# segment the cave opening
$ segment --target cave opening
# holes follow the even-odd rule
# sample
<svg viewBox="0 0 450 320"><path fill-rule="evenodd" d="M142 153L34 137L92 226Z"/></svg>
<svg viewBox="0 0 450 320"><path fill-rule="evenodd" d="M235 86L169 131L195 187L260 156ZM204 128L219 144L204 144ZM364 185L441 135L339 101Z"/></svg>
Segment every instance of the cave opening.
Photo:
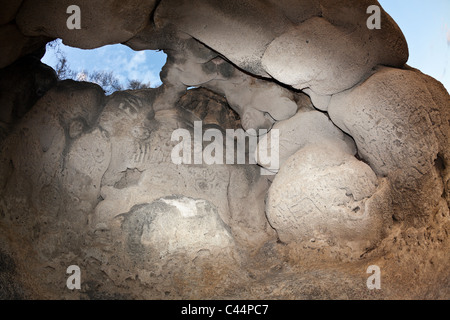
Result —
<svg viewBox="0 0 450 320"><path fill-rule="evenodd" d="M379 30L366 29L367 7L363 1L349 0L330 5L329 1L217 1L132 1L128 3L85 1L82 7L82 29L67 29L67 7L64 1L51 0L41 4L26 0L0 26L8 50L0 64L0 266L10 258L21 272L6 269L7 282L0 273L0 289L22 292L28 297L156 299L225 298L422 297L419 291L438 297L447 297L446 276L449 221L449 95L440 83L405 64L408 60L408 46L400 29L386 12L380 10L384 27ZM383 272L383 290L376 297L368 294L366 271L378 266ZM82 274L79 289L73 291L64 277L75 265ZM398 282L398 275L407 280L412 272L418 276L412 282ZM262 153L268 161L256 157Z"/></svg>
<svg viewBox="0 0 450 320"><path fill-rule="evenodd" d="M56 71L59 80L65 80L69 79L80 81L92 82L101 86L107 94L111 94L117 91L142 89L149 88L156 88L162 85L160 73L167 60L167 56L163 51L157 50L148 50L136 51L122 44L108 45L98 48L89 50L66 46L60 38L48 43L46 47L46 52L41 61L50 66Z"/></svg>

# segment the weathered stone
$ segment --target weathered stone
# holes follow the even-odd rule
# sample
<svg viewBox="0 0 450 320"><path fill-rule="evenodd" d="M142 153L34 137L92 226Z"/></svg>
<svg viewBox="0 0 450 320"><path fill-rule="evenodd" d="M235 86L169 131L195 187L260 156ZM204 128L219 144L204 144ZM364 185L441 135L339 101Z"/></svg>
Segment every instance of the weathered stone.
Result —
<svg viewBox="0 0 450 320"><path fill-rule="evenodd" d="M180 254L186 255L188 259L193 260L203 251L207 251L210 255L216 255L223 250L234 246L233 239L229 230L220 217L216 208L209 201L178 196L170 196L156 200L150 204L133 207L131 211L119 217L123 219L122 229L128 236L127 246L130 255L135 255L139 260L150 253L151 257L156 262L161 259Z"/></svg>
<svg viewBox="0 0 450 320"><path fill-rule="evenodd" d="M0 70L0 121L6 123L11 124L24 116L25 114L37 101L41 97L50 89L56 85L57 77L55 71L48 66L42 63L36 58L32 56L26 56L10 66Z"/></svg>
<svg viewBox="0 0 450 320"><path fill-rule="evenodd" d="M392 65L401 67L407 61L407 53L403 59L398 59L396 53L384 48L391 48L381 43L365 32L364 36L354 32L349 34L346 30L332 24L324 18L314 17L291 29L275 39L265 51L262 63L266 71L274 78L297 89L312 89L316 94L328 95L337 93L352 87L371 73L372 68L379 64ZM400 43L401 32L392 35L398 36ZM366 21L362 19L361 24ZM329 50L330 46L334 50Z"/></svg>
<svg viewBox="0 0 450 320"><path fill-rule="evenodd" d="M429 118L429 114L433 107L433 99L427 90L425 84L418 75L410 71L387 68L382 68L359 86L341 94L332 96L328 113L335 124L349 134L355 139L360 155L367 160L377 173L382 176L386 176L391 172L401 168L412 169L416 175L423 175L432 167L439 149L439 145L434 132L434 126ZM442 126L449 127L446 123L442 121ZM438 129L444 132L448 130L444 128Z"/></svg>
<svg viewBox="0 0 450 320"><path fill-rule="evenodd" d="M85 49L93 49L104 45L124 42L130 39L145 27L149 21L149 16L155 6L155 0L133 0L117 1L111 0L98 2L92 1L77 1L65 0L61 1L53 0L35 1L25 0L18 13L16 19L17 24L24 35L31 36L47 36L53 38L61 38L66 45L73 46ZM67 26L67 21L72 13L67 13L67 8L72 5L77 5L81 11L81 29L70 30Z"/></svg>
<svg viewBox="0 0 450 320"><path fill-rule="evenodd" d="M294 98L294 94L288 90L279 86L272 82L253 78L237 70L235 70L232 78L227 81L212 81L203 85L206 87L224 94L231 107L239 114L242 127L247 131L251 129L255 130L257 133L262 129L270 130L275 122L288 119L296 114L298 107Z"/></svg>
<svg viewBox="0 0 450 320"><path fill-rule="evenodd" d="M165 0L157 8L155 16L155 22L158 27L162 27L168 24L173 24L179 29L204 43L214 50L220 52L235 64L244 69L258 75L267 76L260 61L266 46L290 24L289 20L271 4L262 2L236 0L224 2L217 0L175 1Z"/></svg>
<svg viewBox="0 0 450 320"><path fill-rule="evenodd" d="M331 118L335 124L354 138L357 145L360 156L367 161L379 176L388 176L393 183L396 194L395 198L404 215L411 221L424 221L424 212L428 212L438 205L443 189L446 182L442 180L436 170L436 162L448 163L447 153L439 151L446 148L441 145L448 145L448 134L450 127L448 120L447 104L436 105L420 75L412 71L387 68L381 68L367 80L358 86L346 92L333 96L330 103L329 112Z"/></svg>
<svg viewBox="0 0 450 320"><path fill-rule="evenodd" d="M448 299L450 228L450 96L439 82L405 65L408 55L407 43L394 21L381 9L382 28L371 30L366 26L368 5L379 5L372 0L271 0L265 1L171 0L85 1L23 0L0 5L0 37L3 50L0 62L1 112L0 133L0 298L100 299L387 299ZM161 73L161 88L117 92L107 97L98 85L71 81L55 82L54 71L39 63L45 42L60 37L66 43L83 49L121 42L136 50L164 50L169 57ZM181 143L174 130L181 129L188 146L212 147L212 141L192 141L196 121L202 121L202 134L213 128L219 134L228 129L268 129L268 135L246 136L245 164L175 164L172 153ZM66 290L67 266L78 265L83 272L81 290ZM366 287L368 265L378 265L382 271L382 290L371 291ZM67 29L68 5L80 5L82 30ZM276 167L263 162L260 155L275 143L279 132L279 162ZM243 143L238 137L223 138L224 151L232 151L236 163L236 146L227 150L227 142ZM229 158L218 149L207 149L219 159ZM272 177L260 175L272 171Z"/></svg>
<svg viewBox="0 0 450 320"><path fill-rule="evenodd" d="M281 241L288 243L292 242L301 243L315 242L320 243L324 246L337 246L343 254L357 259L365 250L381 240L383 227L383 213L372 207L369 200L376 192L378 183L376 176L370 167L348 154L343 152L331 142L323 142L319 145L313 145L302 148L296 153L282 166L269 191L266 210L270 224L274 227Z"/></svg>
<svg viewBox="0 0 450 320"><path fill-rule="evenodd" d="M290 119L278 122L274 125L273 129L278 130L279 148L279 167L282 167L285 162L294 154L299 150L308 146L315 145L325 145L330 144L343 153L353 156L356 152L356 147L353 140L347 136L334 125L326 115L318 111L301 110ZM257 151L263 154L268 154L274 143L272 135L272 131L270 131L267 138L268 144L259 144ZM269 168L277 171L278 168ZM260 165L264 167L263 163L259 162Z"/></svg>
<svg viewBox="0 0 450 320"><path fill-rule="evenodd" d="M11 22L15 17L23 1L24 0L3 0L1 1L0 2L0 6L2 9L0 12L0 25L3 25Z"/></svg>
<svg viewBox="0 0 450 320"><path fill-rule="evenodd" d="M7 66L17 60L21 55L23 49L27 42L27 37L24 36L14 24L10 24L6 25L0 26L0 40L1 38L0 46L2 54L0 58L0 68Z"/></svg>
<svg viewBox="0 0 450 320"><path fill-rule="evenodd" d="M180 108L183 108L192 112L202 121L203 125L217 125L218 127L222 127L226 129L237 129L241 128L239 115L230 108L226 99L220 95L204 88L202 88L189 90L177 103Z"/></svg>

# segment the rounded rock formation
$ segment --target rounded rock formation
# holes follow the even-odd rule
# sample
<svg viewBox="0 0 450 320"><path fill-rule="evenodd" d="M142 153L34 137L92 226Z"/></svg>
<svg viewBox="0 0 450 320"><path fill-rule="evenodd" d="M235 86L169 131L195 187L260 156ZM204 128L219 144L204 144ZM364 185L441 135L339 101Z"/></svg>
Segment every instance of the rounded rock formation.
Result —
<svg viewBox="0 0 450 320"><path fill-rule="evenodd" d="M0 214L0 298L45 299L343 299L449 299L450 224L450 96L441 83L406 65L409 51L402 31L380 6L382 29L367 29L368 7L379 3L371 0L231 0L176 0L79 1L82 29L67 29L69 0L21 1L2 2L0 16ZM41 63L45 44L56 38L77 48L93 48L121 42L135 50L164 50L169 57L161 73L161 88L121 91L108 96L97 84L68 80L56 80L55 72ZM369 265L379 266L383 273L383 290L368 291L366 270ZM67 267L73 265L84 271L80 290L67 290Z"/></svg>

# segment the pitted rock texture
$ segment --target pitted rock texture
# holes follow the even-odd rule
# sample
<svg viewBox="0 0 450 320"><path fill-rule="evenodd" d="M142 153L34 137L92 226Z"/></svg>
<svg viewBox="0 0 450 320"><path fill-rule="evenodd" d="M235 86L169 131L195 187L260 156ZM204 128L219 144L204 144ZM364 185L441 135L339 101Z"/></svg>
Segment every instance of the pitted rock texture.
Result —
<svg viewBox="0 0 450 320"><path fill-rule="evenodd" d="M130 220L143 218L142 233L135 234L131 229L129 233L129 246L138 243L153 246L157 244L162 246L159 248L154 248L161 258L178 251L182 251L193 260L201 250L210 251L220 251L221 249L233 246L233 241L230 232L220 218L217 209L210 203L206 201L174 196L160 199L148 207L136 208L132 208L132 212L124 215L126 222L122 224L124 229L137 226ZM186 234L182 234L176 230L187 230ZM175 227L170 227L172 223Z"/></svg>
<svg viewBox="0 0 450 320"><path fill-rule="evenodd" d="M0 86L2 94L0 98L0 103L2 107L0 111L0 121L6 124L11 124L21 118L32 108L39 98L43 96L49 89L56 85L57 79L56 72L50 67L40 62L38 57L28 56L17 61L13 64L5 68L0 70Z"/></svg>
<svg viewBox="0 0 450 320"><path fill-rule="evenodd" d="M367 7L378 2L366 0L298 0L266 1L172 0L86 1L1 1L0 22L0 205L0 299L358 299L449 299L450 197L450 96L441 83L406 65L408 48L401 30L385 11L381 10L382 29L369 30L366 26ZM163 84L160 88L117 92L109 96L96 84L72 81L57 81L53 70L39 62L45 44L56 37L78 48L93 48L120 42L136 50L164 50L169 56L161 74ZM195 144L220 159L218 141L194 141L198 122L203 124L200 134L232 132L236 134L221 141L234 160L243 144L245 164L178 164L172 160L174 147L182 145L172 134L181 130L183 143L192 147L186 156L194 158ZM66 289L66 268L76 264L83 270L82 287L78 292ZM68 5L78 5L82 11L82 30L69 30L66 25ZM378 265L382 271L382 290L369 290L366 285L369 265ZM278 150L276 162L265 163L262 156Z"/></svg>
<svg viewBox="0 0 450 320"><path fill-rule="evenodd" d="M218 95L211 91L201 87L199 90L190 90L177 102L177 106L190 111L193 113L202 121L203 125L216 125L228 129L237 129L241 128L240 118L239 115L230 108L226 99L222 96Z"/></svg>
<svg viewBox="0 0 450 320"><path fill-rule="evenodd" d="M272 227L276 230L280 240L286 243L295 242L299 243L316 242L332 247L338 246L341 254L358 257L382 239L386 212L382 206L372 199L377 197L376 193L383 193L384 184L379 180L369 166L350 155L343 152L332 144L325 144L310 146L301 149L284 164L274 180L269 192L267 202L267 217Z"/></svg>
<svg viewBox="0 0 450 320"><path fill-rule="evenodd" d="M47 0L38 2L25 0L22 5L16 17L16 23L24 35L29 36L36 36L43 35L53 38L63 38L66 45L76 46L85 49L90 49L109 44L124 42L128 40L145 27L149 21L148 18L155 6L156 0L127 0L119 2L112 0L99 2L93 1L73 1L67 0L61 1ZM80 30L81 32L74 32L66 27L69 16L66 9L73 5L77 5L83 15L83 26Z"/></svg>

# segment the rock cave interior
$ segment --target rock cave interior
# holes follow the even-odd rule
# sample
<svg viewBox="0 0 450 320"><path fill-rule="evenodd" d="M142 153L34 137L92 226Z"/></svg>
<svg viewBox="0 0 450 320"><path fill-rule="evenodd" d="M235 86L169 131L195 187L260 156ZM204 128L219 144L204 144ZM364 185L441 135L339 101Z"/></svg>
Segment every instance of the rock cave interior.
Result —
<svg viewBox="0 0 450 320"><path fill-rule="evenodd" d="M381 7L381 28L368 28L367 7L380 4L374 0L41 0L1 0L0 33L2 52L0 64L0 299L213 299L450 299L450 212L450 96L440 82L407 65L409 50L402 31ZM134 50L163 50L168 59L161 72L161 87L120 91L107 95L97 83L58 79L54 70L41 62L46 44L56 39L82 50L120 43ZM383 274L382 290L367 290L367 266L378 265ZM83 274L81 290L67 290L67 267L77 265ZM68 28L68 6L81 8L81 28Z"/></svg>

